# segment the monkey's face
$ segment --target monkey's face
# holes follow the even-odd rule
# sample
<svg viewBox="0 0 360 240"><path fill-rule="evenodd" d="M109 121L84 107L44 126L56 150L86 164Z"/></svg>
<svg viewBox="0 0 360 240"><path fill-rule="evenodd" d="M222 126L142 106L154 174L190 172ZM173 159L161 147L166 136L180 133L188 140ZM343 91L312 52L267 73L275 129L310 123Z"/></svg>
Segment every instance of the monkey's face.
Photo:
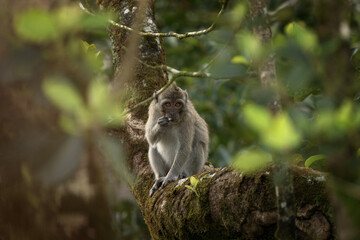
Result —
<svg viewBox="0 0 360 240"><path fill-rule="evenodd" d="M185 101L181 99L166 99L168 98L164 99L160 102L162 110L163 113L165 117L169 119L170 122L174 123L178 123L181 119L181 115L184 109L185 105Z"/></svg>

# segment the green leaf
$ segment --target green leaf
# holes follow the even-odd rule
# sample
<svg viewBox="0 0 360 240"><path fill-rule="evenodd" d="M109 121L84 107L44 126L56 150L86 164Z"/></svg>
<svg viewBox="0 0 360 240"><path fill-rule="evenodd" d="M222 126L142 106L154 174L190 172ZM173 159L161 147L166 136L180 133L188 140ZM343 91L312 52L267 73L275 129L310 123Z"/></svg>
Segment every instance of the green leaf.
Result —
<svg viewBox="0 0 360 240"><path fill-rule="evenodd" d="M65 132L69 134L76 135L79 131L81 129L79 129L77 124L76 119L75 119L67 114L63 114L60 116L60 120L59 122L60 126Z"/></svg>
<svg viewBox="0 0 360 240"><path fill-rule="evenodd" d="M233 162L233 167L238 170L242 172L248 173L252 173L260 170L264 168L270 163L271 163L272 159L271 155L268 153L259 148L252 148L250 149L242 150L234 157Z"/></svg>
<svg viewBox="0 0 360 240"><path fill-rule="evenodd" d="M76 114L80 111L84 111L84 105L79 93L76 90L72 84L63 78L59 77L51 77L44 80L43 85L43 90L45 94L51 101L55 105L62 110L68 112Z"/></svg>
<svg viewBox="0 0 360 240"><path fill-rule="evenodd" d="M234 63L248 65L248 61L245 57L238 55L239 56L234 56L231 60L232 63Z"/></svg>
<svg viewBox="0 0 360 240"><path fill-rule="evenodd" d="M89 105L94 118L96 118L99 123L104 124L108 124L112 126L118 126L123 124L124 120L123 112L123 108L118 101L114 100L116 99L110 95L108 88L108 84L104 81L93 80L90 84L88 91L88 95Z"/></svg>
<svg viewBox="0 0 360 240"><path fill-rule="evenodd" d="M81 40L81 46L84 51L84 52L88 53L87 52L94 54L98 53L96 52L97 48L96 50L96 45L94 44L90 44L85 41Z"/></svg>
<svg viewBox="0 0 360 240"><path fill-rule="evenodd" d="M107 21L113 17L109 14L107 14L101 13L103 14L89 15L85 15L81 22L81 27L85 29L93 31L94 30L101 30L105 32L109 22Z"/></svg>
<svg viewBox="0 0 360 240"><path fill-rule="evenodd" d="M325 159L325 155L320 154L318 155L314 155L310 157L307 160L306 158L305 165L306 167L310 167L314 162Z"/></svg>
<svg viewBox="0 0 360 240"><path fill-rule="evenodd" d="M343 103L336 113L335 117L336 121L336 124L340 129L345 130L352 124L354 119L353 114L353 106L352 102L348 100Z"/></svg>
<svg viewBox="0 0 360 240"><path fill-rule="evenodd" d="M235 24L239 24L241 22L247 11L247 6L242 2L240 2L234 7L231 13L231 17L234 23Z"/></svg>
<svg viewBox="0 0 360 240"><path fill-rule="evenodd" d="M185 185L185 187L193 191L194 191L194 188L188 185Z"/></svg>
<svg viewBox="0 0 360 240"><path fill-rule="evenodd" d="M290 22L285 28L285 32L286 32L288 36L292 37L296 43L304 49L309 50L315 49L317 45L317 37L315 33L303 26L296 22Z"/></svg>
<svg viewBox="0 0 360 240"><path fill-rule="evenodd" d="M319 112L315 119L315 129L317 133L326 132L328 131L333 133L335 125L334 116L333 112L329 110Z"/></svg>
<svg viewBox="0 0 360 240"><path fill-rule="evenodd" d="M192 186L194 186L195 189L199 181L199 179L194 178L196 177L191 176L190 178L190 182Z"/></svg>
<svg viewBox="0 0 360 240"><path fill-rule="evenodd" d="M84 41L81 41L81 46L85 54L85 59L90 68L91 69L95 72L93 73L98 73L103 65L103 56L102 52L99 51L98 52L95 44L90 44Z"/></svg>
<svg viewBox="0 0 360 240"><path fill-rule="evenodd" d="M257 37L252 34L248 33L242 33L241 35L237 35L237 42L239 47L245 55L245 56L250 58L251 59L256 61L257 60L261 57L263 49L262 50L262 45L260 41Z"/></svg>
<svg viewBox="0 0 360 240"><path fill-rule="evenodd" d="M54 18L58 27L60 31L65 32L69 32L73 30L75 30L79 28L79 23L81 22L82 12L80 8L76 5L71 5L69 6L63 6L57 9L54 15Z"/></svg>
<svg viewBox="0 0 360 240"><path fill-rule="evenodd" d="M108 89L108 85L106 82L102 81L93 80L90 84L90 85L88 89L88 98L90 107L95 110L100 109L104 107L104 105L109 105L111 101L110 95Z"/></svg>
<svg viewBox="0 0 360 240"><path fill-rule="evenodd" d="M15 16L14 27L17 34L24 39L38 43L42 43L51 41L57 38L59 34L57 27L52 17L49 13L42 9L30 9Z"/></svg>
<svg viewBox="0 0 360 240"><path fill-rule="evenodd" d="M261 135L262 142L269 147L275 150L280 151L287 151L292 149L296 147L300 144L301 140L301 136L299 132L295 128L290 118L286 113L283 112L276 115L269 126Z"/></svg>
<svg viewBox="0 0 360 240"><path fill-rule="evenodd" d="M265 108L258 105L253 104L249 103L244 106L243 111L245 122L254 130L258 133L260 133L269 129L271 122L271 117L269 111Z"/></svg>

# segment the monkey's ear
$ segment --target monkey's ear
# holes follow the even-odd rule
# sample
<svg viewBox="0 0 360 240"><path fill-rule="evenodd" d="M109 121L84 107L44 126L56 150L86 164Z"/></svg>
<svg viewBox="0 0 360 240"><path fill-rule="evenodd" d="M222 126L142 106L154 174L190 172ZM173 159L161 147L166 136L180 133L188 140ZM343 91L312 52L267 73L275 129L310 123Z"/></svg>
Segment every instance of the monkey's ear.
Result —
<svg viewBox="0 0 360 240"><path fill-rule="evenodd" d="M153 94L153 96L155 103L158 103L158 96L156 95L157 93L156 89Z"/></svg>
<svg viewBox="0 0 360 240"><path fill-rule="evenodd" d="M183 91L185 95L185 101L186 103L188 99L188 95L187 90L183 90Z"/></svg>

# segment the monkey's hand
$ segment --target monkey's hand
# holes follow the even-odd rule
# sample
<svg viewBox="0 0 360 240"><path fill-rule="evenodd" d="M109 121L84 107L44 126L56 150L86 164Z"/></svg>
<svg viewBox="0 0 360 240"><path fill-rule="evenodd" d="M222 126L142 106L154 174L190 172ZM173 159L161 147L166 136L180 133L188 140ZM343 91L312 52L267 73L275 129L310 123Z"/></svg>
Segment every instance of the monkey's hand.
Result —
<svg viewBox="0 0 360 240"><path fill-rule="evenodd" d="M155 191L161 187L165 178L166 177L160 177L160 178L156 180L149 193L150 195L151 198L152 196L155 192Z"/></svg>
<svg viewBox="0 0 360 240"><path fill-rule="evenodd" d="M161 126L167 126L169 124L170 120L166 117L162 117L158 119L158 124Z"/></svg>

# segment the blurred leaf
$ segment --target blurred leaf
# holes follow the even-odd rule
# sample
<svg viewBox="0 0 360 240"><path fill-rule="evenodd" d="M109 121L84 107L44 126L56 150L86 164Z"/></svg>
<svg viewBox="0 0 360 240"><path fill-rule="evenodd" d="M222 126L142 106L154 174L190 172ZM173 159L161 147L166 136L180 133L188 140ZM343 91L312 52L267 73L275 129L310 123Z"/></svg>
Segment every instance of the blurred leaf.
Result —
<svg viewBox="0 0 360 240"><path fill-rule="evenodd" d="M237 43L240 49L245 55L247 57L253 60L257 61L261 57L263 49L262 50L262 45L260 41L257 37L252 34L243 32L245 33L238 34L236 37L237 41Z"/></svg>
<svg viewBox="0 0 360 240"><path fill-rule="evenodd" d="M31 185L32 183L32 176L28 167L27 164L23 163L21 165L21 173L24 180L27 184Z"/></svg>
<svg viewBox="0 0 360 240"><path fill-rule="evenodd" d="M294 154L290 156L290 160L291 164L301 166L305 165L304 164L304 160L302 156L303 155L296 153L298 154Z"/></svg>
<svg viewBox="0 0 360 240"><path fill-rule="evenodd" d="M113 17L109 14L101 13L94 15L85 15L82 20L80 24L81 24L81 27L87 30L91 30L93 33L95 29L106 33L106 27L107 27L109 23L108 20L109 20Z"/></svg>
<svg viewBox="0 0 360 240"><path fill-rule="evenodd" d="M75 118L66 114L62 114L60 117L60 121L59 122L61 129L65 131L67 133L73 135L78 134L80 129L79 130L78 125Z"/></svg>
<svg viewBox="0 0 360 240"><path fill-rule="evenodd" d="M42 9L29 9L24 12L19 14L15 16L14 25L15 30L18 35L24 39L38 43L42 43L50 41L56 39L59 35L58 28L55 23L50 13L49 13Z"/></svg>
<svg viewBox="0 0 360 240"><path fill-rule="evenodd" d="M299 132L295 128L289 116L286 113L282 112L276 115L273 119L268 129L261 134L261 139L264 144L273 149L279 151L287 151L292 149L298 146L302 140Z"/></svg>
<svg viewBox="0 0 360 240"><path fill-rule="evenodd" d="M104 82L95 80L93 80L90 84L88 91L88 99L90 107L94 110L102 109L101 108L105 105L103 104L110 104L110 95L108 89L108 84Z"/></svg>
<svg viewBox="0 0 360 240"><path fill-rule="evenodd" d="M271 155L268 153L259 148L249 148L251 149L242 150L236 154L236 155L233 160L233 167L238 170L242 172L248 173L252 173L260 170L264 168L269 164L271 163L272 159Z"/></svg>
<svg viewBox="0 0 360 240"><path fill-rule="evenodd" d="M305 160L305 165L306 167L310 167L314 162L325 159L325 155L320 154L318 155L314 155Z"/></svg>
<svg viewBox="0 0 360 240"><path fill-rule="evenodd" d="M231 60L232 63L236 63L241 64L248 65L248 61L245 57L238 55L239 56L234 56Z"/></svg>
<svg viewBox="0 0 360 240"><path fill-rule="evenodd" d="M85 54L85 58L87 62L94 71L97 72L100 70L103 65L103 55L100 50L98 52L95 44L90 44L84 41L81 41L81 46Z"/></svg>
<svg viewBox="0 0 360 240"><path fill-rule="evenodd" d="M258 105L253 104L249 103L244 106L243 111L245 122L258 133L266 131L270 127L271 121L271 117L269 111L265 108Z"/></svg>
<svg viewBox="0 0 360 240"><path fill-rule="evenodd" d="M117 100L116 102L116 98L111 96L108 89L108 84L104 81L97 80L93 80L90 84L88 91L88 100L91 112L96 119L98 121L102 124L108 124L112 126L117 126L122 125L124 121L123 114L123 108Z"/></svg>
<svg viewBox="0 0 360 240"><path fill-rule="evenodd" d="M233 55L233 53L231 53L227 50L225 49L219 54L209 69L209 72L215 77L228 78L232 78L236 77L243 76L246 74L247 68L245 65L241 65L230 63Z"/></svg>
<svg viewBox="0 0 360 240"><path fill-rule="evenodd" d="M278 49L283 47L288 43L286 37L282 34L279 33L275 35L272 41L272 46L274 49Z"/></svg>
<svg viewBox="0 0 360 240"><path fill-rule="evenodd" d="M84 105L82 100L79 94L72 84L64 79L59 77L50 77L45 79L43 83L43 90L45 94L52 102L54 104L59 108L64 111L72 113L75 113L79 111L83 111Z"/></svg>
<svg viewBox="0 0 360 240"><path fill-rule="evenodd" d="M55 13L54 14L54 18L58 27L60 31L64 32L68 32L76 29L79 28L79 24L81 23L82 12L80 8L76 5L71 5L69 6L63 6L57 9Z"/></svg>
<svg viewBox="0 0 360 240"><path fill-rule="evenodd" d="M240 23L244 17L247 11L247 6L243 3L245 2L238 2L235 7L233 7L231 14L232 21L233 21L235 25L240 24Z"/></svg>
<svg viewBox="0 0 360 240"><path fill-rule="evenodd" d="M324 111L319 112L319 113L316 117L315 125L315 129L319 132L325 131L326 132L327 130L332 131L334 126L335 121L334 120L334 116L332 112L328 110L329 111L322 110Z"/></svg>
<svg viewBox="0 0 360 240"><path fill-rule="evenodd" d="M77 136L70 136L66 141L59 149L52 158L43 165L37 173L37 177L44 185L48 186L52 186L60 183L70 177L78 168L82 159L82 155L84 147L84 144L82 138Z"/></svg>
<svg viewBox="0 0 360 240"><path fill-rule="evenodd" d="M89 52L95 54L97 49L96 48L95 44L90 44L85 41L82 40L81 42L81 46L84 51L85 52Z"/></svg>
<svg viewBox="0 0 360 240"><path fill-rule="evenodd" d="M324 134L324 136L334 139L343 136L349 131L353 131L353 128L358 128L359 124L358 112L355 108L353 104L350 100L345 100L342 104L338 109L328 109L320 111L319 112L315 119L315 123L314 128L316 134Z"/></svg>
<svg viewBox="0 0 360 240"><path fill-rule="evenodd" d="M286 22L295 17L295 11L294 7L290 4L286 6L281 5L274 11L268 13L269 17L270 17L271 21L276 22Z"/></svg>
<svg viewBox="0 0 360 240"><path fill-rule="evenodd" d="M344 131L352 124L354 119L353 116L353 105L351 101L350 100L346 100L337 111L335 115L336 123L337 126Z"/></svg>
<svg viewBox="0 0 360 240"><path fill-rule="evenodd" d="M299 46L306 50L314 50L317 45L317 38L316 34L309 29L306 28L300 25L299 23L295 22L291 22L285 27L285 31L288 36L292 37Z"/></svg>
<svg viewBox="0 0 360 240"><path fill-rule="evenodd" d="M100 137L100 149L103 154L108 162L109 162L114 173L117 178L121 180L125 180L126 182L131 183L134 181L134 177L131 173L126 161L125 154L123 151L123 148L119 140L109 136L105 135L104 135Z"/></svg>
<svg viewBox="0 0 360 240"><path fill-rule="evenodd" d="M194 188L188 185L186 185L184 186L192 191L194 191Z"/></svg>
<svg viewBox="0 0 360 240"><path fill-rule="evenodd" d="M296 45L290 44L282 47L278 49L277 54L278 57L284 61L277 61L277 74L278 78L286 87L287 93L291 96L293 96L296 101L301 101L303 100L312 93L316 93L319 92L319 86L316 85L315 77L316 75L314 67L311 59L309 55Z"/></svg>

